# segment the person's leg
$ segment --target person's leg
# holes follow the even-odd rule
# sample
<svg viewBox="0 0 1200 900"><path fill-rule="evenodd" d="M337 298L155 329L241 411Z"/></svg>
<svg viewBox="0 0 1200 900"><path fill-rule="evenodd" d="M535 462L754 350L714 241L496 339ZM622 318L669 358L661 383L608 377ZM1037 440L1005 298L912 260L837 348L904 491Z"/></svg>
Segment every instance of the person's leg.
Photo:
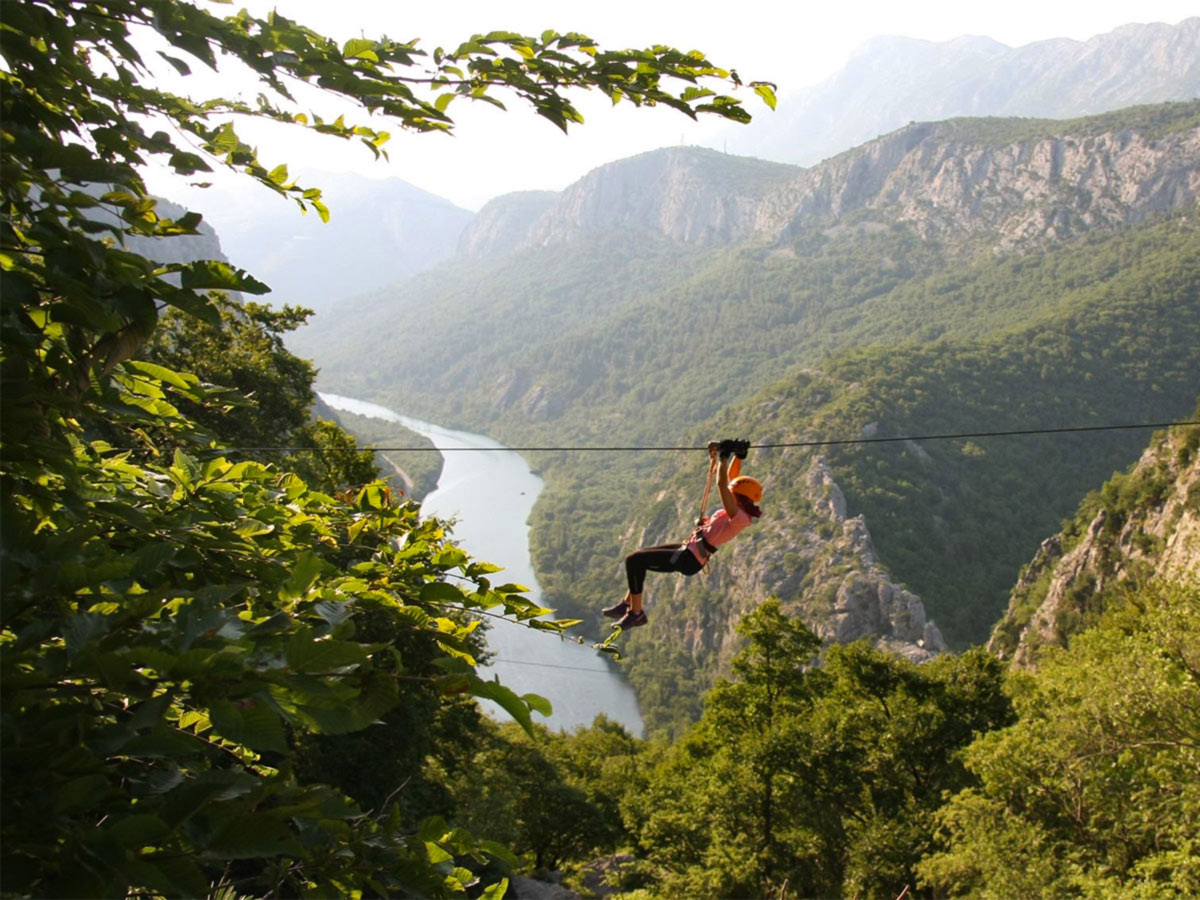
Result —
<svg viewBox="0 0 1200 900"><path fill-rule="evenodd" d="M648 571L665 572L677 571L672 561L680 547L679 543L640 549L626 556L625 561L628 586L627 598L630 611L634 613L641 613L643 609L642 604L645 576ZM683 551L690 556L690 551Z"/></svg>

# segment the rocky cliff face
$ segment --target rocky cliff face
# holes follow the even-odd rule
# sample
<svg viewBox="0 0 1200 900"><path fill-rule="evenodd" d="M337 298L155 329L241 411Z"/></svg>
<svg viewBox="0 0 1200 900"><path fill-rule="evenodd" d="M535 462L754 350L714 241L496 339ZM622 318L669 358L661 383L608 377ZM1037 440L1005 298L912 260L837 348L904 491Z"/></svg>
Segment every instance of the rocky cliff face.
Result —
<svg viewBox="0 0 1200 900"><path fill-rule="evenodd" d="M804 620L825 642L848 642L864 639L914 661L925 661L948 649L936 625L927 618L919 596L894 583L878 559L863 516L847 517L845 499L822 456L814 456L807 467L802 501L779 501L769 476L764 481L764 492L773 497L771 513L738 536L735 549L715 554L706 571L688 580L657 578L646 589L653 599L650 627L657 637L707 663L712 673L723 673L739 648L735 624L764 597L778 596L785 611ZM627 545L652 545L679 538L664 527L648 526L627 537ZM679 507L655 520L686 521L689 511Z"/></svg>
<svg viewBox="0 0 1200 900"><path fill-rule="evenodd" d="M1104 130L1102 120L1082 120L1055 136L1018 139L1019 129L988 123L955 122L912 125L803 173L784 190L793 211L786 228L796 232L824 219L832 222L857 213L911 225L923 236L960 239L983 236L1000 250L1047 238L1060 238L1087 230L1139 221L1156 212L1195 205L1200 194L1200 126L1159 135L1152 129L1122 128L1116 119Z"/></svg>
<svg viewBox="0 0 1200 900"><path fill-rule="evenodd" d="M491 203L464 237L459 251L473 257L495 256L525 247L565 242L590 233L621 232L652 235L699 246L727 245L750 240L769 242L815 228L834 238L846 220L908 225L922 236L951 242L980 241L1000 252L1093 229L1137 222L1156 212L1196 205L1200 192L1200 102L1163 107L1160 115L1115 114L1070 122L1011 120L960 120L910 125L807 170L693 148L675 148L650 152L597 169L559 195L516 195Z"/></svg>
<svg viewBox="0 0 1200 900"><path fill-rule="evenodd" d="M1145 452L1129 473L1117 477L1084 506L1073 533L1059 534L1045 541L1015 587L1009 607L989 642L989 649L1023 667L1035 664L1040 648L1065 645L1071 634L1085 626L1126 591L1158 580L1183 581L1200 590L1200 427L1173 429Z"/></svg>
<svg viewBox="0 0 1200 900"><path fill-rule="evenodd" d="M649 232L681 242L705 245L734 243L770 228L771 195L797 171L792 167L700 149L682 147L650 152L596 169L568 189L531 229L530 241L537 243L566 240L586 231L620 231Z"/></svg>
<svg viewBox="0 0 1200 900"><path fill-rule="evenodd" d="M552 191L530 191L507 194L488 202L463 231L458 242L457 255L473 259L481 259L505 255L530 241L532 228L539 219L558 199L559 193Z"/></svg>

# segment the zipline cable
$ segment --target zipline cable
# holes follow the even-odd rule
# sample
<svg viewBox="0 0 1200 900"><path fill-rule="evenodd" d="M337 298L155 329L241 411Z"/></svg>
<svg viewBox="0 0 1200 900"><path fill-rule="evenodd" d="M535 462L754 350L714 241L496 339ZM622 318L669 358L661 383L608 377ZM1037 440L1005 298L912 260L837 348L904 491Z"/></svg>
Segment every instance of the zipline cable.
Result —
<svg viewBox="0 0 1200 900"><path fill-rule="evenodd" d="M751 444L750 449L804 448L901 442L912 442L1101 432L1127 430L1141 430L1200 425L1200 419L1168 422L1043 428L895 436L891 437L872 437ZM352 447L286 446L260 446L213 448L204 452L232 453L303 452L327 453L350 452L496 452L501 451L524 452L682 452L708 449L704 446L471 446L449 447L425 446L370 446Z"/></svg>
<svg viewBox="0 0 1200 900"><path fill-rule="evenodd" d="M501 663L546 668L561 669L584 672L595 675L603 676L607 676L611 674L610 670L557 664L537 662L526 660L516 660L504 658L495 658L485 665L490 666L494 663Z"/></svg>

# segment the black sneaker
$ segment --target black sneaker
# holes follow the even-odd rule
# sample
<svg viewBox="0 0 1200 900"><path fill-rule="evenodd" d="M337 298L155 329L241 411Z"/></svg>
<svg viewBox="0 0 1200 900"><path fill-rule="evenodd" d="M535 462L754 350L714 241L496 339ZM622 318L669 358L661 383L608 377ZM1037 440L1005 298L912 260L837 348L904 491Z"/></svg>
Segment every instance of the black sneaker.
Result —
<svg viewBox="0 0 1200 900"><path fill-rule="evenodd" d="M627 613L629 608L627 600L622 600L612 606L601 610L603 616L616 619L622 618Z"/></svg>
<svg viewBox="0 0 1200 900"><path fill-rule="evenodd" d="M643 626L647 624L648 618L644 610L636 613L629 611L615 625L623 630L635 627Z"/></svg>

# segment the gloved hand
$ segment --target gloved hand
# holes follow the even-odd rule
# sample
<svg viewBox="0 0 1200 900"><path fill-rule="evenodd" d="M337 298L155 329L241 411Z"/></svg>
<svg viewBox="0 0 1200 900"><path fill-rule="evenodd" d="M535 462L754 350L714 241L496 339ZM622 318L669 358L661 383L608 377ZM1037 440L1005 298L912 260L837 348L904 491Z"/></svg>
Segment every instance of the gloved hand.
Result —
<svg viewBox="0 0 1200 900"><path fill-rule="evenodd" d="M750 441L747 439L740 439L732 442L733 446L733 451L737 458L744 460L747 456L750 445Z"/></svg>
<svg viewBox="0 0 1200 900"><path fill-rule="evenodd" d="M731 439L724 439L720 441L718 448L718 453L721 459L727 459L734 454L736 447L736 441Z"/></svg>

